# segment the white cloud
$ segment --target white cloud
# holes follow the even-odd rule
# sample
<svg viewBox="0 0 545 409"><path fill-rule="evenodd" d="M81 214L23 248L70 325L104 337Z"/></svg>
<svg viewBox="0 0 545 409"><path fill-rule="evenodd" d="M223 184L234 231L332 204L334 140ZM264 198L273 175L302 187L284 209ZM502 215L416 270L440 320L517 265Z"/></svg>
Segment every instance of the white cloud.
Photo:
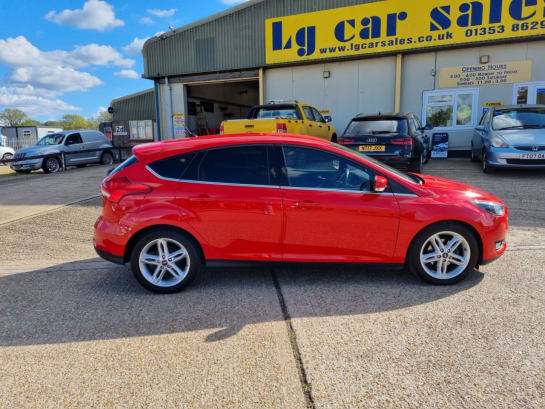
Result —
<svg viewBox="0 0 545 409"><path fill-rule="evenodd" d="M249 0L221 0L222 3L228 5L235 5L243 3Z"/></svg>
<svg viewBox="0 0 545 409"><path fill-rule="evenodd" d="M125 25L124 21L116 18L113 6L104 1L98 0L87 0L84 4L82 9L66 9L59 12L52 10L45 15L45 19L60 24L72 25L81 29L86 29L104 31Z"/></svg>
<svg viewBox="0 0 545 409"><path fill-rule="evenodd" d="M122 70L114 73L115 76L123 78L138 79L140 78L140 76L136 71L129 69L125 69L127 70Z"/></svg>
<svg viewBox="0 0 545 409"><path fill-rule="evenodd" d="M139 20L141 24L146 24L150 25L155 23L154 20L149 17L143 17Z"/></svg>
<svg viewBox="0 0 545 409"><path fill-rule="evenodd" d="M84 92L91 88L104 84L100 79L86 72L77 71L74 68L55 65L50 66L45 65L41 66L36 66L16 67L8 77L12 83L23 85L28 84L39 89L43 89L55 92L59 95L67 92L80 91Z"/></svg>
<svg viewBox="0 0 545 409"><path fill-rule="evenodd" d="M135 64L134 60L125 58L117 51L110 46L93 44L82 46L75 46L73 51L69 53L68 60L65 60L66 63L72 60L72 64L79 67L83 67L89 65L95 65L104 66L111 65L123 67L131 67Z"/></svg>
<svg viewBox="0 0 545 409"><path fill-rule="evenodd" d="M152 15L156 17L162 18L171 17L175 14L177 10L176 8L165 10L167 9L149 9L148 8L147 13Z"/></svg>
<svg viewBox="0 0 545 409"><path fill-rule="evenodd" d="M92 116L91 118L96 119L102 114L102 113L107 112L108 108L107 108L103 106L99 106L97 110Z"/></svg>
<svg viewBox="0 0 545 409"><path fill-rule="evenodd" d="M0 87L0 106L19 109L31 116L55 115L61 113L79 111L82 109L81 108L71 105L59 99L48 98L38 95L32 95L28 87L23 88L11 87Z"/></svg>
<svg viewBox="0 0 545 409"><path fill-rule="evenodd" d="M124 53L128 55L139 55L141 54L144 43L146 42L148 38L143 38L141 39L137 37L135 37L133 41L129 44L123 47L122 48Z"/></svg>

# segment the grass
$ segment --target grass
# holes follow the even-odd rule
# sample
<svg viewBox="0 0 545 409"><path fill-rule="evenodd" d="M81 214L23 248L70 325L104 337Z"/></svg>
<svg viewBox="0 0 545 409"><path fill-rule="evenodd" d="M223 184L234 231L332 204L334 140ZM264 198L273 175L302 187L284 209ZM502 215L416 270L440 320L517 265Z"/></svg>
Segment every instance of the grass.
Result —
<svg viewBox="0 0 545 409"><path fill-rule="evenodd" d="M30 175L43 173L43 171L35 172L30 173L32 174L26 174L18 173L12 170L9 166L1 165L0 166L0 180L1 180L9 178L19 177L30 176Z"/></svg>

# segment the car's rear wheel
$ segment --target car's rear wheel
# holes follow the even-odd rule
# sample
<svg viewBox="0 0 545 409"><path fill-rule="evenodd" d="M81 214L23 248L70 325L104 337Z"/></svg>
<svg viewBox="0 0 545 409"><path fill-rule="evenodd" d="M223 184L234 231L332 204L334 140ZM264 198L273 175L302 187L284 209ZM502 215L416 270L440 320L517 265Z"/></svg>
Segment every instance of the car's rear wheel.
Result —
<svg viewBox="0 0 545 409"><path fill-rule="evenodd" d="M113 163L113 156L111 152L104 152L101 157L101 164L104 165L112 165Z"/></svg>
<svg viewBox="0 0 545 409"><path fill-rule="evenodd" d="M493 173L495 169L489 164L488 159L488 155L486 149L483 149L482 154L482 168L483 172L488 174Z"/></svg>
<svg viewBox="0 0 545 409"><path fill-rule="evenodd" d="M336 143L337 143L338 139L336 134L333 134L331 138L331 142Z"/></svg>
<svg viewBox="0 0 545 409"><path fill-rule="evenodd" d="M2 160L11 160L13 156L11 153L6 153L2 156ZM6 166L8 165L7 163L3 163L1 164Z"/></svg>
<svg viewBox="0 0 545 409"><path fill-rule="evenodd" d="M417 173L421 173L423 172L423 168L425 161L425 154L423 150L422 152L420 152L417 158L412 162L410 167L410 171Z"/></svg>
<svg viewBox="0 0 545 409"><path fill-rule="evenodd" d="M409 251L409 266L412 272L429 283L443 285L454 284L464 279L476 266L478 262L478 243L472 232L465 227L454 223L442 223L430 227L421 232L414 240Z"/></svg>
<svg viewBox="0 0 545 409"><path fill-rule="evenodd" d="M134 247L131 257L131 266L134 276L142 286L154 292L167 294L178 292L185 288L197 275L201 267L200 255L192 242L179 232L165 230L152 232L142 237Z"/></svg>
<svg viewBox="0 0 545 409"><path fill-rule="evenodd" d="M43 169L45 173L56 173L60 171L61 167L60 161L56 158L55 157L52 157L44 159L43 165Z"/></svg>

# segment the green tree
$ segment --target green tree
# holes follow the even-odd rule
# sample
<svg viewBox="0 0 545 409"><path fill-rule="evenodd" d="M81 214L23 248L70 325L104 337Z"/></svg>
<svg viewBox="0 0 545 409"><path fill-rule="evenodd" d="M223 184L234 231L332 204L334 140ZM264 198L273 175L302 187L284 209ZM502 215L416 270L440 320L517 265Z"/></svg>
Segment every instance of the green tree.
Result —
<svg viewBox="0 0 545 409"><path fill-rule="evenodd" d="M105 110L102 110L96 115L88 119L89 124L91 129L98 129L100 124L104 122L111 122L112 120L112 115Z"/></svg>
<svg viewBox="0 0 545 409"><path fill-rule="evenodd" d="M89 121L81 115L73 114L65 114L60 121L60 123L64 130L85 129L89 129L90 127Z"/></svg>
<svg viewBox="0 0 545 409"><path fill-rule="evenodd" d="M20 126L40 126L41 124L40 122L29 118L20 124Z"/></svg>
<svg viewBox="0 0 545 409"><path fill-rule="evenodd" d="M50 120L43 123L44 126L57 127L61 127L63 126L61 122L60 121L56 121Z"/></svg>
<svg viewBox="0 0 545 409"><path fill-rule="evenodd" d="M18 109L6 109L2 112L0 112L0 119L5 121L10 126L20 126L24 122L30 118L22 111Z"/></svg>

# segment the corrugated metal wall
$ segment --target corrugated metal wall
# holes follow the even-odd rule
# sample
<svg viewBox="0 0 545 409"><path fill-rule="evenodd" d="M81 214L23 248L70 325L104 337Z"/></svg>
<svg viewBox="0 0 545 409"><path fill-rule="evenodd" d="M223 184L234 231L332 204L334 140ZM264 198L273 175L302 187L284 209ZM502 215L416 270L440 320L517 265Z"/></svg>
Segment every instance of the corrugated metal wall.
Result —
<svg viewBox="0 0 545 409"><path fill-rule="evenodd" d="M150 89L140 93L131 95L112 101L111 105L114 110L113 114L113 121L145 120L156 120L155 98L154 89Z"/></svg>
<svg viewBox="0 0 545 409"><path fill-rule="evenodd" d="M165 39L156 38L147 42L143 50L144 60L144 76L149 77L159 77L261 67L265 65L265 20L270 18L373 2L378 0L254 0L226 14L194 26L174 34L167 34Z"/></svg>

